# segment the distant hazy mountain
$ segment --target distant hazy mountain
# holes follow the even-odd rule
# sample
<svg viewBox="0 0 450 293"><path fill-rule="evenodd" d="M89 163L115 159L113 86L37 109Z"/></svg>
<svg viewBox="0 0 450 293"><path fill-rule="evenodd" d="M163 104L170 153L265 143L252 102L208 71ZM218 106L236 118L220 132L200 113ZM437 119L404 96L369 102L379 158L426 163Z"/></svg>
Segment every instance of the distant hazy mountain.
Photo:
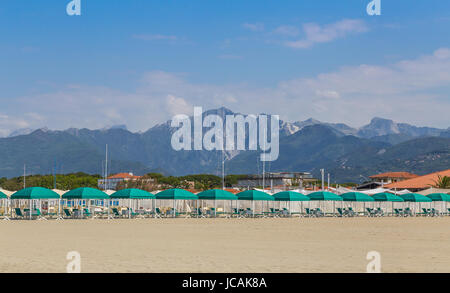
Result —
<svg viewBox="0 0 450 293"><path fill-rule="evenodd" d="M413 126L375 117L370 124L358 129L343 124L326 123L311 119L292 123L280 121L280 155L277 161L265 164L268 171L311 171L318 177L318 171L321 167L329 170L337 181L354 181L363 176L367 176L377 172L401 170L420 173L449 168L450 129L445 130ZM123 125L109 127L99 130L79 129L73 128L62 131L52 131L45 128L33 131L19 130L15 135L5 138L0 138L0 177L9 177L21 175L25 163L29 173L51 174L55 165L58 172L66 173L79 171L102 174L105 157L105 145L108 144L109 154L109 173L124 172L132 172L139 174L157 170L166 174L179 175L203 173L221 174L222 160L222 151L174 151L171 146L171 137L175 129L170 127L170 121L155 126L144 132L132 133ZM226 174L261 173L261 168L258 153L247 151L224 152ZM236 114L229 109L222 108L207 111L204 115L215 114L222 116Z"/></svg>
<svg viewBox="0 0 450 293"><path fill-rule="evenodd" d="M8 137L13 137L21 135L27 135L31 133L36 130L29 128L21 128L23 129L18 129L10 133Z"/></svg>
<svg viewBox="0 0 450 293"><path fill-rule="evenodd" d="M403 123L397 123L391 120L380 118L373 118L369 124L359 129L357 135L361 137L369 138L393 134L398 134L407 135L412 137L431 136L438 136L445 130L435 128L425 127L418 127Z"/></svg>

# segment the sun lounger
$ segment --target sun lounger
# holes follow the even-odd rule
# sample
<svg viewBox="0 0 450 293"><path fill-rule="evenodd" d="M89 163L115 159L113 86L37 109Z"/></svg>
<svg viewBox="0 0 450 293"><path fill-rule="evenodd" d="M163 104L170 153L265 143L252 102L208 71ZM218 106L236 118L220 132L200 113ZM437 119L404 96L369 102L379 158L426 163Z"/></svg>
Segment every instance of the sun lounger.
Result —
<svg viewBox="0 0 450 293"><path fill-rule="evenodd" d="M73 218L73 215L69 209L63 209L64 213L66 218Z"/></svg>
<svg viewBox="0 0 450 293"><path fill-rule="evenodd" d="M15 209L15 213L16 217L21 218L22 218L23 220L24 216L20 208L15 208L14 211Z"/></svg>
<svg viewBox="0 0 450 293"><path fill-rule="evenodd" d="M113 217L116 218L120 218L121 216L117 208L113 208L111 209L113 213Z"/></svg>

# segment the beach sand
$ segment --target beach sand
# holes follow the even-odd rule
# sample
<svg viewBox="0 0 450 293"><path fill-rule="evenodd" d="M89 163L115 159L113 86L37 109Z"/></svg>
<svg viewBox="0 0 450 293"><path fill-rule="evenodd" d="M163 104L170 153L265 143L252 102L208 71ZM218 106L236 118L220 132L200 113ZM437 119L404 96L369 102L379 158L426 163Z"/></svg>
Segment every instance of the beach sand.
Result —
<svg viewBox="0 0 450 293"><path fill-rule="evenodd" d="M365 272L368 261L365 257L369 251L378 251L381 255L382 272L450 272L450 217L440 218L362 218L322 218L318 219L302 218L280 219L156 219L110 220L22 221L0 222L0 272L66 272L68 251L78 251L81 255L81 272L277 272Z"/></svg>

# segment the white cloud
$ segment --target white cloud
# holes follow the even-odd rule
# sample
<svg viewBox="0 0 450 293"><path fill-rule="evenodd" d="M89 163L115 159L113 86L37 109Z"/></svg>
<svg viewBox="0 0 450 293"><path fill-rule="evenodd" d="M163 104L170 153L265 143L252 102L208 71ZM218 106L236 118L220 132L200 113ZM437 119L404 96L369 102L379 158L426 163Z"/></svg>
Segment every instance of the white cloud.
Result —
<svg viewBox="0 0 450 293"><path fill-rule="evenodd" d="M255 32L259 32L264 31L264 24L262 23L244 23L243 26L246 29Z"/></svg>
<svg viewBox="0 0 450 293"><path fill-rule="evenodd" d="M284 26L280 26L273 30L273 33L279 35L285 36L292 37L298 36L300 34L300 30L297 27L288 25L282 25Z"/></svg>
<svg viewBox="0 0 450 293"><path fill-rule="evenodd" d="M304 38L299 40L286 42L285 45L293 48L302 49L309 48L318 43L326 43L347 36L348 34L361 33L368 31L368 27L366 25L364 21L355 19L346 19L330 24L321 26L321 25L314 23L308 23L303 25L303 32L306 36Z"/></svg>
<svg viewBox="0 0 450 293"><path fill-rule="evenodd" d="M140 79L139 84L134 90L125 92L110 88L99 86L70 85L57 91L27 96L7 101L3 98L5 106L0 113L0 136L19 128L35 128L46 126L52 129L62 129L70 127L102 128L106 125L127 124L130 130L145 130L158 123L164 122L175 114L192 112L192 106L201 106L205 109L227 106L238 112L251 114L266 113L279 114L282 120L293 121L312 117L329 122L343 122L355 126L363 125L375 116L390 118L398 121L445 128L449 127L448 113L450 112L450 49L442 48L430 54L384 66L362 64L358 66L344 67L336 71L324 73L308 78L301 78L283 81L273 87L256 87L245 84L219 85L195 83L189 82L186 75L157 71L147 73Z"/></svg>

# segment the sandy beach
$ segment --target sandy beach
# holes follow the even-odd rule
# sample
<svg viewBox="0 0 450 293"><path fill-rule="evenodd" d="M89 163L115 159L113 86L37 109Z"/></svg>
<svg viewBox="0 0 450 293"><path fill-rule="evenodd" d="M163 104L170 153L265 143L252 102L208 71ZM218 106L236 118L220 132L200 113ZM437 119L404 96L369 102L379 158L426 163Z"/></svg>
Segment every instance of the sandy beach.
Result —
<svg viewBox="0 0 450 293"><path fill-rule="evenodd" d="M381 255L382 272L450 272L450 253L449 249L450 229L450 217L439 218L329 218L253 219L163 219L109 220L37 221L21 221L1 222L0 272L65 272L67 263L66 256L69 251L78 251L81 255L81 272L365 272L367 264L366 256L369 251L378 251Z"/></svg>

